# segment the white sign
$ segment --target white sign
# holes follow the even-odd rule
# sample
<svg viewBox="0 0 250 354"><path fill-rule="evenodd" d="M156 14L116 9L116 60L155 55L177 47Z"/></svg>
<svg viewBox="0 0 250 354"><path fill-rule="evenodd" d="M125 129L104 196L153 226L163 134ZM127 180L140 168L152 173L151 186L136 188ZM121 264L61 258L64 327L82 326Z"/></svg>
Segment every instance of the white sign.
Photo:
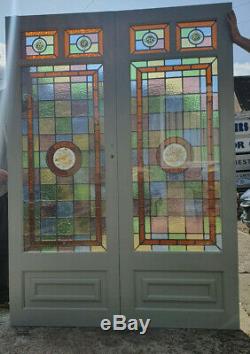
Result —
<svg viewBox="0 0 250 354"><path fill-rule="evenodd" d="M236 175L236 184L238 187L243 186L250 186L250 171L246 172L237 172Z"/></svg>
<svg viewBox="0 0 250 354"><path fill-rule="evenodd" d="M250 120L248 119L237 119L239 120L235 120L235 135L237 136L241 135L242 136L246 135L250 135Z"/></svg>
<svg viewBox="0 0 250 354"><path fill-rule="evenodd" d="M248 137L237 138L235 141L235 152L237 153L246 152L250 152L250 136Z"/></svg>
<svg viewBox="0 0 250 354"><path fill-rule="evenodd" d="M245 154L241 155L236 155L236 171L246 171L250 170L250 154Z"/></svg>

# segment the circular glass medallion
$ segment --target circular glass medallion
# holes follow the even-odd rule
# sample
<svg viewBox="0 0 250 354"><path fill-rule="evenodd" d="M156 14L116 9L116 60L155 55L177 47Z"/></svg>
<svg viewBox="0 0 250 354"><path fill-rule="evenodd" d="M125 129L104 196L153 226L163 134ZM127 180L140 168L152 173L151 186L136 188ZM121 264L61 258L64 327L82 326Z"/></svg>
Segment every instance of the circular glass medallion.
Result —
<svg viewBox="0 0 250 354"><path fill-rule="evenodd" d="M65 171L70 169L74 166L76 158L75 157L75 153L70 149L66 147L63 147L56 150L53 156L53 162L56 167L61 170Z"/></svg>
<svg viewBox="0 0 250 354"><path fill-rule="evenodd" d="M185 163L187 160L188 155L186 150L185 147L180 144L176 143L172 143L168 145L167 145L163 151L162 154L162 158L164 162L167 166L175 168L182 167Z"/></svg>
<svg viewBox="0 0 250 354"><path fill-rule="evenodd" d="M156 33L152 32L148 32L143 35L142 41L144 45L150 48L150 47L154 47L157 44L158 40L158 35L157 37Z"/></svg>
<svg viewBox="0 0 250 354"><path fill-rule="evenodd" d="M203 32L197 29L192 30L190 33L189 32L188 38L191 44L196 45L197 45L203 42L204 38L204 34L202 33Z"/></svg>
<svg viewBox="0 0 250 354"><path fill-rule="evenodd" d="M47 47L47 42L42 38L38 38L33 41L32 46L33 50L38 53L41 53L45 51Z"/></svg>
<svg viewBox="0 0 250 354"><path fill-rule="evenodd" d="M78 39L76 43L77 48L81 51L85 52L86 51L91 48L92 43L91 39L87 36L85 35L78 38Z"/></svg>
<svg viewBox="0 0 250 354"><path fill-rule="evenodd" d="M46 161L48 166L53 173L59 176L65 177L73 175L78 171L81 165L81 152L79 148L73 143L68 141L61 141L63 142L58 142L52 145L49 149L47 153Z"/></svg>
<svg viewBox="0 0 250 354"><path fill-rule="evenodd" d="M189 167L193 157L192 146L184 139L180 137L169 137L159 145L156 153L156 157L157 161L161 168L167 172L172 173L179 173L183 171Z"/></svg>

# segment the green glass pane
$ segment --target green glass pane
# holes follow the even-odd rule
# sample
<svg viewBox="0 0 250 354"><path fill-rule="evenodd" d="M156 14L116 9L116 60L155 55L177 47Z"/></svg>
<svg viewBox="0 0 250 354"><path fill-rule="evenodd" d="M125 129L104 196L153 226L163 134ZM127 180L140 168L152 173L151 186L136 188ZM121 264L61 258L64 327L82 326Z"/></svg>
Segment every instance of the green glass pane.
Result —
<svg viewBox="0 0 250 354"><path fill-rule="evenodd" d="M53 70L53 66L40 66L36 69L38 69L38 72L52 72Z"/></svg>
<svg viewBox="0 0 250 354"><path fill-rule="evenodd" d="M207 147L203 146L201 148L201 157L202 161L207 161L208 159L208 154Z"/></svg>
<svg viewBox="0 0 250 354"><path fill-rule="evenodd" d="M35 168L39 168L40 165L39 160L39 152L34 152L34 166Z"/></svg>
<svg viewBox="0 0 250 354"><path fill-rule="evenodd" d="M162 29L157 29L159 30L156 29L151 30L157 35L159 39L162 38L164 38L164 30Z"/></svg>
<svg viewBox="0 0 250 354"><path fill-rule="evenodd" d="M150 228L151 224L150 219L149 217L145 217L145 233L150 233L151 231L151 226Z"/></svg>
<svg viewBox="0 0 250 354"><path fill-rule="evenodd" d="M75 230L75 234L88 234L90 231L90 222L88 218L75 218L74 223Z"/></svg>
<svg viewBox="0 0 250 354"><path fill-rule="evenodd" d="M221 234L222 230L221 219L220 217L216 217L216 232L217 234Z"/></svg>
<svg viewBox="0 0 250 354"><path fill-rule="evenodd" d="M215 162L219 162L220 158L220 150L218 146L214 146L213 153L214 151L214 157L213 157Z"/></svg>
<svg viewBox="0 0 250 354"><path fill-rule="evenodd" d="M200 96L199 94L195 94L193 95L184 95L184 100L183 98L184 104L184 111L200 111Z"/></svg>
<svg viewBox="0 0 250 354"><path fill-rule="evenodd" d="M44 36L43 38L45 39L48 45L50 45L54 43L54 36Z"/></svg>
<svg viewBox="0 0 250 354"><path fill-rule="evenodd" d="M201 113L201 128L207 128L207 113L203 111Z"/></svg>
<svg viewBox="0 0 250 354"><path fill-rule="evenodd" d="M152 96L148 98L149 109L149 113L159 113L164 112L165 108L165 96Z"/></svg>
<svg viewBox="0 0 250 354"><path fill-rule="evenodd" d="M39 133L42 134L54 134L55 132L55 123L54 119L46 118L39 121L39 129L40 129Z"/></svg>
<svg viewBox="0 0 250 354"><path fill-rule="evenodd" d="M83 151L81 153L81 167L88 167L89 165L89 152Z"/></svg>
<svg viewBox="0 0 250 354"><path fill-rule="evenodd" d="M58 185L57 188L57 199L60 200L73 200L73 190L72 185Z"/></svg>
<svg viewBox="0 0 250 354"><path fill-rule="evenodd" d="M151 199L151 215L154 216L166 216L167 214L167 201L165 199L159 198L157 199Z"/></svg>
<svg viewBox="0 0 250 354"><path fill-rule="evenodd" d="M89 200L90 196L89 191L89 185L87 184L76 184L74 187L74 199L77 200Z"/></svg>
<svg viewBox="0 0 250 354"><path fill-rule="evenodd" d="M177 234L169 233L169 239L177 239L182 240L180 239L185 239L185 234Z"/></svg>
<svg viewBox="0 0 250 354"><path fill-rule="evenodd" d="M77 46L73 44L71 44L70 47L70 53L73 54L82 54L83 52L77 48Z"/></svg>
<svg viewBox="0 0 250 354"><path fill-rule="evenodd" d="M54 185L41 185L41 200L56 200L56 186Z"/></svg>
<svg viewBox="0 0 250 354"><path fill-rule="evenodd" d="M23 152L22 155L23 164L23 168L28 168L28 153L27 152Z"/></svg>
<svg viewBox="0 0 250 354"><path fill-rule="evenodd" d="M38 78L38 84L53 83L53 78Z"/></svg>
<svg viewBox="0 0 250 354"><path fill-rule="evenodd" d="M191 199L202 199L203 195L202 184L201 182L186 182L185 185L185 197Z"/></svg>
<svg viewBox="0 0 250 354"><path fill-rule="evenodd" d="M65 219L63 218L61 219L57 219L57 234L60 235L68 235L73 234L73 220L69 218Z"/></svg>
<svg viewBox="0 0 250 354"><path fill-rule="evenodd" d="M40 152L40 167L42 168L47 167L47 159L46 161L47 153L45 152Z"/></svg>
<svg viewBox="0 0 250 354"><path fill-rule="evenodd" d="M71 131L71 119L69 118L57 118L56 121L56 130L57 134L66 133L70 133Z"/></svg>
<svg viewBox="0 0 250 354"><path fill-rule="evenodd" d="M32 95L33 99L37 99L38 93L37 95L38 90L37 89L37 85L32 85Z"/></svg>
<svg viewBox="0 0 250 354"><path fill-rule="evenodd" d="M172 137L176 136L178 137L182 137L183 133L183 131L181 130L168 130L167 129L166 134L167 139L168 137Z"/></svg>
<svg viewBox="0 0 250 354"><path fill-rule="evenodd" d="M150 198L149 183L144 183L144 198L149 199Z"/></svg>
<svg viewBox="0 0 250 354"><path fill-rule="evenodd" d="M194 28L182 28L181 31L181 37L187 37L189 34Z"/></svg>
<svg viewBox="0 0 250 354"><path fill-rule="evenodd" d="M72 83L71 85L72 99L78 99L78 100L87 98L88 94L87 87L87 83L83 82L85 83Z"/></svg>
<svg viewBox="0 0 250 354"><path fill-rule="evenodd" d="M71 102L69 101L55 101L55 108L56 116L59 117L67 117L71 116Z"/></svg>
<svg viewBox="0 0 250 354"><path fill-rule="evenodd" d="M141 40L144 35L149 31L147 30L143 30L145 31L135 31L136 36L136 40Z"/></svg>
<svg viewBox="0 0 250 354"><path fill-rule="evenodd" d="M98 50L98 44L97 43L93 43L90 48L85 52L88 53L98 53L99 48Z"/></svg>
<svg viewBox="0 0 250 354"><path fill-rule="evenodd" d="M137 133L133 132L131 134L131 140L132 148L135 149L137 148Z"/></svg>
<svg viewBox="0 0 250 354"><path fill-rule="evenodd" d="M215 128L219 128L220 124L219 123L219 115L218 111L214 111L213 114L213 127Z"/></svg>
<svg viewBox="0 0 250 354"><path fill-rule="evenodd" d="M200 71L198 70L184 70L183 72L183 76L186 77L200 76Z"/></svg>
<svg viewBox="0 0 250 354"><path fill-rule="evenodd" d="M54 102L52 101L40 101L39 104L39 117L41 118L50 117L54 117Z"/></svg>
<svg viewBox="0 0 250 354"><path fill-rule="evenodd" d="M198 64L199 62L199 58L187 58L185 59L186 58L182 59L182 64Z"/></svg>
<svg viewBox="0 0 250 354"><path fill-rule="evenodd" d="M54 46L52 45L48 45L46 49L42 54L43 55L53 55L54 53Z"/></svg>
<svg viewBox="0 0 250 354"><path fill-rule="evenodd" d="M133 183L133 198L138 198L138 183Z"/></svg>
<svg viewBox="0 0 250 354"><path fill-rule="evenodd" d="M149 173L151 182L152 181L166 181L166 174L160 167L156 166L150 166Z"/></svg>
<svg viewBox="0 0 250 354"><path fill-rule="evenodd" d="M176 252L181 252L186 251L186 247L184 246L169 246L169 251Z"/></svg>
<svg viewBox="0 0 250 354"><path fill-rule="evenodd" d="M133 220L133 229L134 233L139 233L139 221L138 217L134 217Z"/></svg>
<svg viewBox="0 0 250 354"><path fill-rule="evenodd" d="M132 64L130 67L130 79L132 80L136 80L136 69Z"/></svg>

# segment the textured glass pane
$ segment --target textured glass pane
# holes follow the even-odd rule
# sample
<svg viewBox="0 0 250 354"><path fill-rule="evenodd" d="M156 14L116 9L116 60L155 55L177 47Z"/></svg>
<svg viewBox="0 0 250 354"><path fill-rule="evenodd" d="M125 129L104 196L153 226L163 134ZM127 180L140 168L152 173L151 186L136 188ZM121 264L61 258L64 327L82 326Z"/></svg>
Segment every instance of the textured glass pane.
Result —
<svg viewBox="0 0 250 354"><path fill-rule="evenodd" d="M132 62L131 67L131 97L133 186L134 218L133 226L134 234L134 246L137 251L221 251L221 229L219 203L220 199L219 164L220 155L219 150L219 135L218 128L219 124L217 94L217 58L187 58L180 60L167 60L161 64L152 61L144 62ZM182 68L183 64L188 64L190 68Z"/></svg>
<svg viewBox="0 0 250 354"><path fill-rule="evenodd" d="M49 67L32 67L23 71L24 106L26 110L23 121L23 172L24 210L24 230L25 250L30 251L36 250L44 252L53 251L74 251L78 252L105 251L106 247L105 207L104 199L105 185L105 167L103 145L103 97L102 66L97 64L68 67L63 66ZM32 96L27 95L25 86L29 79L32 83Z"/></svg>

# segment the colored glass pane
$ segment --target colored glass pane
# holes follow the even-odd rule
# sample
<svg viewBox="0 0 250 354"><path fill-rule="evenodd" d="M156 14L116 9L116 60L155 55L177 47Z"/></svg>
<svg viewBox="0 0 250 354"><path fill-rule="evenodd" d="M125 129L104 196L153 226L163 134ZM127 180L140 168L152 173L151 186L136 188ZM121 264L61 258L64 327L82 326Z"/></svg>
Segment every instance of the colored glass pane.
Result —
<svg viewBox="0 0 250 354"><path fill-rule="evenodd" d="M24 36L25 56L26 59L39 59L56 58L58 54L57 36L57 32L55 31L41 31L39 32L25 32Z"/></svg>
<svg viewBox="0 0 250 354"><path fill-rule="evenodd" d="M102 65L93 65L89 64L80 66L32 67L23 70L23 82L32 81L32 97L25 94L27 110L23 119L23 176L24 204L24 230L25 250L38 250L43 252L54 251L105 251L106 245L105 208L104 204L105 180L105 167L103 147L103 110L98 108L104 96L99 94L103 90L102 73L103 69Z"/></svg>
<svg viewBox="0 0 250 354"><path fill-rule="evenodd" d="M217 49L217 29L215 21L205 21L203 22L192 22L178 23L176 29L176 38L177 50L183 51L190 50L196 50Z"/></svg>
<svg viewBox="0 0 250 354"><path fill-rule="evenodd" d="M220 157L218 128L219 124L217 102L218 89L217 84L217 58L187 58L175 60L134 62L131 65L131 107L132 129L132 168L134 215L134 246L137 251L221 251L221 229L219 204L220 192L220 182L219 163ZM190 67L183 69L184 64Z"/></svg>
<svg viewBox="0 0 250 354"><path fill-rule="evenodd" d="M160 24L158 25L136 25L130 27L130 52L134 54L135 53L165 52L169 50L169 29L168 25L164 24Z"/></svg>
<svg viewBox="0 0 250 354"><path fill-rule="evenodd" d="M103 53L103 31L99 28L92 29L85 29L65 30L65 56L68 57L91 56L101 56Z"/></svg>

